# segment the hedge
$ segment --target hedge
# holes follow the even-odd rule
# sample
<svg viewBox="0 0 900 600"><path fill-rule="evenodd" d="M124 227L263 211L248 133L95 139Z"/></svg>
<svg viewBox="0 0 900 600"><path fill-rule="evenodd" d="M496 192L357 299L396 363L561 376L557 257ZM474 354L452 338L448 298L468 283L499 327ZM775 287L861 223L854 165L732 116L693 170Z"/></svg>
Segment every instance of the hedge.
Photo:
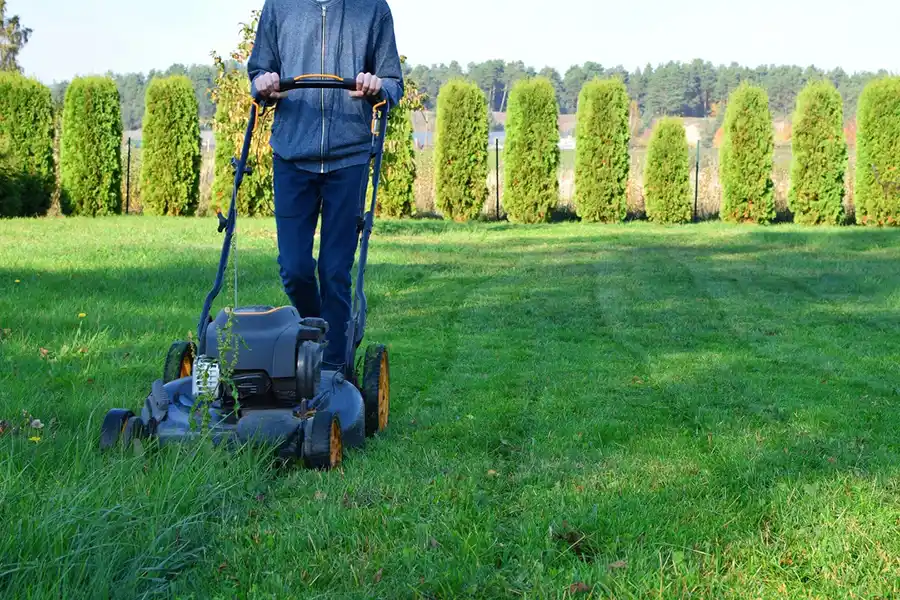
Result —
<svg viewBox="0 0 900 600"><path fill-rule="evenodd" d="M122 128L119 92L113 79L106 77L80 77L74 79L66 89L60 151L61 191L60 203L63 213L94 216L120 213L122 208L122 161L121 152Z"/></svg>
<svg viewBox="0 0 900 600"><path fill-rule="evenodd" d="M412 215L415 206L414 185L417 173L416 167L412 120L410 112L402 103L392 108L388 121L383 153L376 210L377 214L389 217L407 217Z"/></svg>
<svg viewBox="0 0 900 600"><path fill-rule="evenodd" d="M753 222L761 224L770 222L775 218L774 185L772 178L774 147L774 130L767 94L763 88L751 84L745 81L731 95L727 104L724 125L724 136L720 152L720 177L722 184L722 204L720 217L727 222Z"/></svg>
<svg viewBox="0 0 900 600"><path fill-rule="evenodd" d="M29 217L45 215L50 207L55 189L55 179L53 150L54 136L52 95L50 89L33 79L25 77L17 72L2 72L0 76L0 217Z"/></svg>
<svg viewBox="0 0 900 600"><path fill-rule="evenodd" d="M845 191L845 176L848 158L848 151L843 132L843 103L840 93L830 81L822 80L808 83L798 96L796 109L792 122L792 143L791 186L788 197L788 205L797 223L812 225L822 224L837 225L844 219L843 199Z"/></svg>
<svg viewBox="0 0 900 600"><path fill-rule="evenodd" d="M603 80L595 79L585 84L580 92L577 110L576 141L575 203L578 216L585 221L602 222L615 222L624 220L627 213L627 189L630 166L629 145L630 141L629 112L630 102L625 84L618 78Z"/></svg>
<svg viewBox="0 0 900 600"><path fill-rule="evenodd" d="M481 213L487 198L489 123L487 100L484 93L475 83L461 79L452 79L441 87L437 100L436 135L434 152L437 208L446 217L459 222L476 218Z"/></svg>
<svg viewBox="0 0 900 600"><path fill-rule="evenodd" d="M147 88L143 124L143 150L140 187L143 210L146 214L165 215L193 215L198 207L200 191L201 147L198 104L191 80L185 76L154 78Z"/></svg>
<svg viewBox="0 0 900 600"><path fill-rule="evenodd" d="M653 130L649 144L644 175L644 187L646 211L649 220L660 223L682 223L691 222L693 215L691 196L689 147L682 119L671 117L664 117L658 121Z"/></svg>
<svg viewBox="0 0 900 600"><path fill-rule="evenodd" d="M553 84L546 77L520 80L514 84L509 95L504 147L505 179L503 205L509 221L520 223L548 222L559 202L559 188L558 171L560 160L558 116L558 105Z"/></svg>
<svg viewBox="0 0 900 600"><path fill-rule="evenodd" d="M900 225L900 77L885 77L871 82L865 87L859 99L857 117L857 130L855 195L857 222L870 225Z"/></svg>

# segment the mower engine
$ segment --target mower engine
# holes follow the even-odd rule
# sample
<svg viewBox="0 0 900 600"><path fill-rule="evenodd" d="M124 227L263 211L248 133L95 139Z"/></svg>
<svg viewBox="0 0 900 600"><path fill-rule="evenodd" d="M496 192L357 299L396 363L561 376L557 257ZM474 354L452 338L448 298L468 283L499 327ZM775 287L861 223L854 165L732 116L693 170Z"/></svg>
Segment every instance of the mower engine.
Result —
<svg viewBox="0 0 900 600"><path fill-rule="evenodd" d="M207 393L222 401L224 408L238 402L242 409L265 409L290 407L312 399L316 395L321 379L323 353L328 325L324 320L313 318L302 319L296 309L291 306L276 308L265 306L251 306L235 310L223 309L208 326L207 334L208 346L205 357L199 357L194 369L194 397ZM225 365L230 368L233 385L224 385L221 379L221 371Z"/></svg>

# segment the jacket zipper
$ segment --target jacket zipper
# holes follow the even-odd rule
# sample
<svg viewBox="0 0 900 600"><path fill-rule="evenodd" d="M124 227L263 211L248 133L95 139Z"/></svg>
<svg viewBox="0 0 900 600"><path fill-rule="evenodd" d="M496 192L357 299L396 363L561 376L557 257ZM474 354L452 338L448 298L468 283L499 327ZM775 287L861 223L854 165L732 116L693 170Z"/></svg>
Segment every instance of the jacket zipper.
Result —
<svg viewBox="0 0 900 600"><path fill-rule="evenodd" d="M320 152L321 158L321 163L320 172L324 174L324 157L325 135L325 90L321 89L322 131ZM322 40L321 73L325 73L326 31L326 8L323 4L322 9Z"/></svg>

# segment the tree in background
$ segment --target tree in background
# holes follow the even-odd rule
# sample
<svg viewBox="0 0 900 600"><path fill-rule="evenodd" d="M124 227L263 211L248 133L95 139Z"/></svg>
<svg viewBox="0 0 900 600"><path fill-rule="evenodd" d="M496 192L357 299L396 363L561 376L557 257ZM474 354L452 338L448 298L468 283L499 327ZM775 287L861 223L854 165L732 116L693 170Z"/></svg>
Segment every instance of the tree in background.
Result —
<svg viewBox="0 0 900 600"><path fill-rule="evenodd" d="M122 202L122 168L121 153L122 125L118 90L113 79L106 77L85 77L74 79L67 88L64 107L60 155L62 187L60 201L64 213L95 216L121 213Z"/></svg>
<svg viewBox="0 0 900 600"><path fill-rule="evenodd" d="M50 207L55 186L55 168L53 154L54 133L53 124L53 106L50 89L33 79L27 78L15 71L0 72L0 160L2 180L0 184L0 216L10 217L21 216L29 217L44 215Z"/></svg>
<svg viewBox="0 0 900 600"><path fill-rule="evenodd" d="M388 122L383 154L376 211L380 215L391 217L407 217L412 215L415 206L414 185L417 174L413 134L412 113L424 110L423 102L424 96L420 91L415 80L407 75L404 79L404 95L400 102L391 109ZM401 64L406 65L406 57L401 55Z"/></svg>
<svg viewBox="0 0 900 600"><path fill-rule="evenodd" d="M788 198L789 207L796 223L837 225L843 218L843 201L848 152L843 133L843 110L841 97L835 86L828 80L819 80L808 84L798 97L796 110L792 123L792 143L791 186Z"/></svg>
<svg viewBox="0 0 900 600"><path fill-rule="evenodd" d="M722 182L722 205L720 217L725 221L767 223L775 218L774 185L771 177L773 166L774 138L773 123L765 90L757 86L744 82L731 94L726 111L723 142L720 151L720 178Z"/></svg>
<svg viewBox="0 0 900 600"><path fill-rule="evenodd" d="M0 71L22 71L17 61L19 53L28 42L32 31L31 29L22 27L18 16L6 17L6 0L0 0Z"/></svg>
<svg viewBox="0 0 900 600"><path fill-rule="evenodd" d="M855 197L857 221L869 225L900 225L900 77L884 77L868 84L859 98L856 158Z"/></svg>
<svg viewBox="0 0 900 600"><path fill-rule="evenodd" d="M627 211L626 194L630 167L629 144L629 97L624 83L618 78L603 80L596 79L584 85L578 101L578 116L576 132L575 202L578 215L585 221L615 222L624 220Z"/></svg>
<svg viewBox="0 0 900 600"><path fill-rule="evenodd" d="M660 223L686 223L691 221L693 216L691 200L690 171L690 162L687 138L682 120L675 117L664 117L657 122L652 133L647 154L644 176L644 190L647 216L652 221Z"/></svg>
<svg viewBox="0 0 900 600"><path fill-rule="evenodd" d="M545 78L521 79L514 85L510 94L504 146L505 180L503 204L510 222L528 223L547 222L559 202L559 190L558 169L560 160L558 116L558 106L552 82Z"/></svg>
<svg viewBox="0 0 900 600"><path fill-rule="evenodd" d="M437 102L436 145L434 150L437 207L447 217L457 221L464 221L476 218L480 214L487 197L489 123L488 108L485 94L475 83L459 79L448 81L440 90Z"/></svg>
<svg viewBox="0 0 900 600"><path fill-rule="evenodd" d="M194 214L199 203L199 193L201 158L198 106L192 83L185 75L152 79L147 91L146 102L146 113L143 119L143 153L141 173L141 193L144 212L148 214L177 216Z"/></svg>
<svg viewBox="0 0 900 600"><path fill-rule="evenodd" d="M212 54L217 71L212 97L217 106L213 126L216 142L214 176L210 209L227 211L232 198L234 173L231 161L237 158L243 143L252 102L250 94L250 84L244 69L234 65L245 66L251 52L260 15L260 10L253 10L250 24L242 24L240 43L231 56L235 62L227 62L216 53ZM247 165L253 171L244 177L237 199L237 211L242 216L270 216L274 214L273 164L269 144L271 129L268 118L264 116L259 119L253 135ZM267 115L273 115L271 108Z"/></svg>

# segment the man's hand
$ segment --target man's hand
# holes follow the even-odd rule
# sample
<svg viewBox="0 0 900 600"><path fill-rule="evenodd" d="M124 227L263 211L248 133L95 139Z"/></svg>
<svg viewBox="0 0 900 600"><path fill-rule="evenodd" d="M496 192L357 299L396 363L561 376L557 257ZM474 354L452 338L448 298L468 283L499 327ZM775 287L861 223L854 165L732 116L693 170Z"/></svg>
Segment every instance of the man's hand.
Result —
<svg viewBox="0 0 900 600"><path fill-rule="evenodd" d="M279 74L270 72L259 76L254 82L257 90L260 96L265 99L278 99L283 98L286 94L279 91L279 87L280 79Z"/></svg>
<svg viewBox="0 0 900 600"><path fill-rule="evenodd" d="M349 96L356 98L361 98L365 96L376 96L380 93L382 86L382 80L376 76L369 73L360 73L357 77L356 82L357 86L356 91L351 91Z"/></svg>

